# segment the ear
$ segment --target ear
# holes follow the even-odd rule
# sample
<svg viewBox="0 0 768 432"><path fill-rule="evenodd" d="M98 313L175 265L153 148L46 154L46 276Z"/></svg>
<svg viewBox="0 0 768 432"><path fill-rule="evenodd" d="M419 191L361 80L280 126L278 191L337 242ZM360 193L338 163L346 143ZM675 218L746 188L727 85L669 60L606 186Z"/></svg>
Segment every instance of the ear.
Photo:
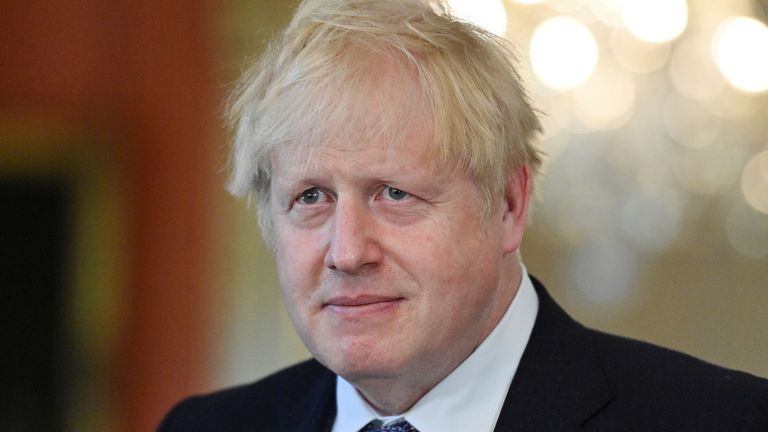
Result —
<svg viewBox="0 0 768 432"><path fill-rule="evenodd" d="M504 196L501 204L502 208L502 242L505 254L515 253L520 247L526 226L527 216L531 187L531 180L530 167L525 165L508 176L505 187Z"/></svg>

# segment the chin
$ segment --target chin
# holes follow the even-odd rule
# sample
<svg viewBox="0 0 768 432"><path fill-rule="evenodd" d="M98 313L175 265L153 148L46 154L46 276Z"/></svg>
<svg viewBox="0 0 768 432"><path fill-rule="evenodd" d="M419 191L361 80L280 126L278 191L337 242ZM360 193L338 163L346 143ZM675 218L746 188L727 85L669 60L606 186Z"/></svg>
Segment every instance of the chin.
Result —
<svg viewBox="0 0 768 432"><path fill-rule="evenodd" d="M406 363L400 358L393 356L385 350L383 353L377 353L376 350L364 350L354 349L347 351L337 352L336 355L325 356L325 358L318 356L315 357L327 367L350 382L368 379L382 379L394 377L402 373Z"/></svg>

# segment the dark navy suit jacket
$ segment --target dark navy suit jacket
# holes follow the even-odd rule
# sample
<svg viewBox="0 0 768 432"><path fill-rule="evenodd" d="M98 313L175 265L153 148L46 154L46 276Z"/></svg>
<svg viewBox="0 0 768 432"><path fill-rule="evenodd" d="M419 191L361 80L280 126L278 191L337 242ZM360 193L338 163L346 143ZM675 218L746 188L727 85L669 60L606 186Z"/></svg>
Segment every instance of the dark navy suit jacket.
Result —
<svg viewBox="0 0 768 432"><path fill-rule="evenodd" d="M731 431L768 432L768 381L748 374L718 367L683 354L648 344L602 333L584 327L572 319L554 302L540 283L533 280L541 305L530 339L509 390L496 426L495 431ZM242 431L297 432L330 431L335 415L335 374L315 361L309 360L251 384L184 400L167 415L158 430L162 432Z"/></svg>

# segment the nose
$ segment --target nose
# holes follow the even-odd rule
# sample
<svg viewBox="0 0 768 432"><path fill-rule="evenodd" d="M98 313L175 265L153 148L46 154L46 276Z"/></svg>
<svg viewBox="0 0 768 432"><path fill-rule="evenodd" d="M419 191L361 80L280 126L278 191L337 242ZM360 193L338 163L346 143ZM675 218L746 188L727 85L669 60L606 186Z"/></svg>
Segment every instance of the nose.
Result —
<svg viewBox="0 0 768 432"><path fill-rule="evenodd" d="M331 227L329 246L325 256L325 264L328 268L342 273L355 274L379 263L382 257L381 249L376 237L375 216L367 206L361 202L339 200L334 211L333 220Z"/></svg>

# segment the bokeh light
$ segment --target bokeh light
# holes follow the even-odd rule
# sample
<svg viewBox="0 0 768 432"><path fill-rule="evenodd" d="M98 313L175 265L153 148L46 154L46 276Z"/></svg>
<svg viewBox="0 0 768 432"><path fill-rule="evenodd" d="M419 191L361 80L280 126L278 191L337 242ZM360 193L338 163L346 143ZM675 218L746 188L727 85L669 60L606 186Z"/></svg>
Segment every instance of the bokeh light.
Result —
<svg viewBox="0 0 768 432"><path fill-rule="evenodd" d="M741 189L744 197L751 207L760 212L768 215L768 151L763 151L750 159L743 171L741 179Z"/></svg>
<svg viewBox="0 0 768 432"><path fill-rule="evenodd" d="M625 69L632 72L645 74L658 70L666 64L670 56L671 49L669 43L650 43L642 41L636 38L623 28L617 27L612 32L610 41L613 55L617 62Z"/></svg>
<svg viewBox="0 0 768 432"><path fill-rule="evenodd" d="M722 119L714 115L699 103L680 96L673 95L669 97L663 108L663 119L665 128L670 137L677 143L684 147L691 148L703 148L711 145L721 139Z"/></svg>
<svg viewBox="0 0 768 432"><path fill-rule="evenodd" d="M594 129L616 129L624 125L631 116L635 99L635 83L629 76L611 64L603 63L597 67L594 73L586 83L574 90L574 107L577 117L585 124Z"/></svg>
<svg viewBox="0 0 768 432"><path fill-rule="evenodd" d="M726 231L728 239L734 249L744 256L757 259L761 258L768 257L768 216L758 213L743 205L734 205L729 212L726 221Z"/></svg>
<svg viewBox="0 0 768 432"><path fill-rule="evenodd" d="M732 17L723 21L718 27L712 42L712 54L721 72L728 82L736 88L748 92L760 92L768 90L768 27L758 20L747 17Z"/></svg>
<svg viewBox="0 0 768 432"><path fill-rule="evenodd" d="M570 93L558 93L542 99L546 102L538 106L545 107L547 115L551 118L550 124L554 123L559 130L564 130L569 133L576 134L583 134L593 132L593 128L583 122L576 114L574 106L574 99Z"/></svg>
<svg viewBox="0 0 768 432"><path fill-rule="evenodd" d="M506 35L507 27L507 17L504 5L501 0L449 0L448 3L452 13L456 16L464 20L472 23L502 37Z"/></svg>
<svg viewBox="0 0 768 432"><path fill-rule="evenodd" d="M690 149L683 153L675 172L680 180L681 185L691 192L698 194L711 195L722 194L729 190L737 184L743 165L743 149L739 144L735 144L739 139L732 137L726 142L719 142L704 148Z"/></svg>
<svg viewBox="0 0 768 432"><path fill-rule="evenodd" d="M721 92L725 84L709 54L709 41L703 37L688 37L678 41L675 45L668 72L671 82L678 92L692 99L699 100L711 99Z"/></svg>
<svg viewBox="0 0 768 432"><path fill-rule="evenodd" d="M583 297L596 304L606 306L614 306L623 304L631 294L632 284L638 270L638 260L634 251L623 242L612 236L605 234L591 238L589 242L575 249L570 256L566 265L568 279Z"/></svg>
<svg viewBox="0 0 768 432"><path fill-rule="evenodd" d="M584 5L584 0L547 0L546 3L549 8L560 13L567 14L575 13L582 9Z"/></svg>
<svg viewBox="0 0 768 432"><path fill-rule="evenodd" d="M653 251L660 251L670 246L676 239L681 229L682 221L682 200L678 193L670 189L665 190L657 189L653 190L639 190L629 196L622 207L620 219L622 233L635 245L644 250Z"/></svg>
<svg viewBox="0 0 768 432"><path fill-rule="evenodd" d="M679 36L685 29L688 21L688 8L685 0L617 0L618 6L627 28L636 38L647 42L658 43L672 40Z"/></svg>
<svg viewBox="0 0 768 432"><path fill-rule="evenodd" d="M703 105L711 112L715 115L726 119L730 119L742 121L750 118L764 110L765 102L754 98L745 97L745 94L737 91L726 85L722 92L715 97L704 101Z"/></svg>
<svg viewBox="0 0 768 432"><path fill-rule="evenodd" d="M576 245L599 235L607 226L611 226L611 221L615 212L616 205L610 189L604 185L592 184L575 185L568 193L561 197L562 201L559 204L558 227L564 238Z"/></svg>
<svg viewBox="0 0 768 432"><path fill-rule="evenodd" d="M558 90L570 89L579 85L588 79L596 67L599 53L597 44L594 37L589 29L576 19L561 16L548 19L539 25L534 32L530 44L530 55L531 65L535 74L546 86Z"/></svg>
<svg viewBox="0 0 768 432"><path fill-rule="evenodd" d="M590 10L595 17L602 22L611 26L620 27L623 23L623 19L621 15L621 12L615 0L588 0L588 5Z"/></svg>

